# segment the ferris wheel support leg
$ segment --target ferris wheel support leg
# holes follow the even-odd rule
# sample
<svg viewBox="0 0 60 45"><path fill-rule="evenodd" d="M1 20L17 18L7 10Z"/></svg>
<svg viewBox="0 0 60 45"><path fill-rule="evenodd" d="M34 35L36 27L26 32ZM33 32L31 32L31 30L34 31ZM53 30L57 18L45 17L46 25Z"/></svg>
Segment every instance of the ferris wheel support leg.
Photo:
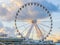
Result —
<svg viewBox="0 0 60 45"><path fill-rule="evenodd" d="M35 26L37 33L37 37L40 38L40 36L43 40L44 37L40 29L36 23Z"/></svg>
<svg viewBox="0 0 60 45"><path fill-rule="evenodd" d="M28 38L29 37L31 32L34 25L32 23L32 25L29 30L27 34L26 33L26 38Z"/></svg>

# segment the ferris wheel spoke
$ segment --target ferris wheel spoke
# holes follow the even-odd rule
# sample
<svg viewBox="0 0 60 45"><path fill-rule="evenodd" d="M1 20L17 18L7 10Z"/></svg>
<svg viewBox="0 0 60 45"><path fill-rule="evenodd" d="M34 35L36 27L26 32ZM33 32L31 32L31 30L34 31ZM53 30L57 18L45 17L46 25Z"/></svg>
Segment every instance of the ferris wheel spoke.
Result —
<svg viewBox="0 0 60 45"><path fill-rule="evenodd" d="M37 24L44 23L51 23L51 21L37 21Z"/></svg>
<svg viewBox="0 0 60 45"><path fill-rule="evenodd" d="M40 21L43 22L51 22L49 21Z"/></svg>
<svg viewBox="0 0 60 45"><path fill-rule="evenodd" d="M36 21L41 22L51 22L52 18L50 21L50 17L48 18L43 19L39 19Z"/></svg>
<svg viewBox="0 0 60 45"><path fill-rule="evenodd" d="M20 20L18 21L22 23L26 23L30 24L31 22L31 20Z"/></svg>
<svg viewBox="0 0 60 45"><path fill-rule="evenodd" d="M40 35L41 37L42 35L41 29L37 26L39 25L35 24L35 28L37 32L37 35L40 39Z"/></svg>
<svg viewBox="0 0 60 45"><path fill-rule="evenodd" d="M40 22L52 22L50 21L37 21Z"/></svg>
<svg viewBox="0 0 60 45"><path fill-rule="evenodd" d="M31 27L30 26L29 24L24 30L23 32L22 30L22 34L29 28L27 27Z"/></svg>
<svg viewBox="0 0 60 45"><path fill-rule="evenodd" d="M40 25L44 26L45 27L50 28L48 25L40 23Z"/></svg>
<svg viewBox="0 0 60 45"><path fill-rule="evenodd" d="M33 38L34 30L32 33L32 40Z"/></svg>
<svg viewBox="0 0 60 45"><path fill-rule="evenodd" d="M31 32L34 25L32 23L32 25L28 31L26 35L26 39L27 38L29 37Z"/></svg>
<svg viewBox="0 0 60 45"><path fill-rule="evenodd" d="M45 32L43 33L49 33L40 25L39 24L40 28Z"/></svg>
<svg viewBox="0 0 60 45"><path fill-rule="evenodd" d="M24 24L19 26L21 28L22 27L24 27L29 24Z"/></svg>
<svg viewBox="0 0 60 45"><path fill-rule="evenodd" d="M31 24L31 20L22 20L24 21L21 21L26 23Z"/></svg>
<svg viewBox="0 0 60 45"><path fill-rule="evenodd" d="M19 21L24 22L31 23L31 21L32 20L28 19L24 18L26 19L24 19L19 20L18 18ZM22 11L24 16L20 15L19 17L22 17L27 16L26 11L24 11L26 12Z"/></svg>

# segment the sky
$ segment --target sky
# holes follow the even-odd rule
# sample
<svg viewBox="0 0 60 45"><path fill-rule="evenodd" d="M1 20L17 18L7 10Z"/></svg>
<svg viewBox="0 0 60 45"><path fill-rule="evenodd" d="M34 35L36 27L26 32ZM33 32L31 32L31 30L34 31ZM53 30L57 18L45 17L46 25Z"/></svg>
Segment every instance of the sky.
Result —
<svg viewBox="0 0 60 45"><path fill-rule="evenodd" d="M60 40L60 0L33 0L35 1L31 0L0 0L0 33L4 33L9 35L9 37L13 37L16 36L15 33L16 32L14 23L15 15L18 9L24 4L28 2L37 2L41 4L47 8L51 13L53 20L53 28L51 34L53 35L51 35L47 38L55 41ZM32 15L31 12L31 11L28 13ZM54 39L55 36L56 39ZM32 12L35 13L37 12ZM35 10L35 9L34 8L34 10ZM37 10L38 12L38 9ZM26 10L25 9L25 11L26 11ZM12 30L13 30L13 31L12 32Z"/></svg>

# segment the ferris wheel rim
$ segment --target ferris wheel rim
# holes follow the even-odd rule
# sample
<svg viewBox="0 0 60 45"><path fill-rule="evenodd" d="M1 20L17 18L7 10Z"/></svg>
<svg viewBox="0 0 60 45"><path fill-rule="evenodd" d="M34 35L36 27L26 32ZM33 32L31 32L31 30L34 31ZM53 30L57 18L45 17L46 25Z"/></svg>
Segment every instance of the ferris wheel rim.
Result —
<svg viewBox="0 0 60 45"><path fill-rule="evenodd" d="M25 4L20 8L19 9L16 14L15 19L15 26L18 31L18 28L16 24L16 21L18 14L22 9L23 8L27 6L33 5L42 7L47 13L48 14L50 18L51 24L50 30L46 36L46 37L43 38L43 40L47 38L50 34L52 30L53 26L52 28L53 23L51 22L53 22L52 17L50 13L47 8L46 8L38 3L34 2L29 3Z"/></svg>

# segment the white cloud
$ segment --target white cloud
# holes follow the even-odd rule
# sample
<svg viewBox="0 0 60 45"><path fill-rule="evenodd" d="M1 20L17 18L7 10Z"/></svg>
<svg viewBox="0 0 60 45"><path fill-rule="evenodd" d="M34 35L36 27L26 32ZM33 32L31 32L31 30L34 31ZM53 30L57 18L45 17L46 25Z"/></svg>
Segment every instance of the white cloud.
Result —
<svg viewBox="0 0 60 45"><path fill-rule="evenodd" d="M57 6L60 5L60 0L45 0Z"/></svg>
<svg viewBox="0 0 60 45"><path fill-rule="evenodd" d="M0 29L3 28L3 24L0 20Z"/></svg>
<svg viewBox="0 0 60 45"><path fill-rule="evenodd" d="M15 28L5 27L5 31L7 32L8 37L16 37L15 34Z"/></svg>
<svg viewBox="0 0 60 45"><path fill-rule="evenodd" d="M7 21L14 19L15 17L16 12L23 3L21 2L23 1L15 0L8 0L4 1L6 0L2 0L0 1L1 5L0 3L1 7L0 5L0 19L3 20L9 20ZM5 3L3 3L3 2L4 2ZM1 3L1 2L2 2L2 3Z"/></svg>

